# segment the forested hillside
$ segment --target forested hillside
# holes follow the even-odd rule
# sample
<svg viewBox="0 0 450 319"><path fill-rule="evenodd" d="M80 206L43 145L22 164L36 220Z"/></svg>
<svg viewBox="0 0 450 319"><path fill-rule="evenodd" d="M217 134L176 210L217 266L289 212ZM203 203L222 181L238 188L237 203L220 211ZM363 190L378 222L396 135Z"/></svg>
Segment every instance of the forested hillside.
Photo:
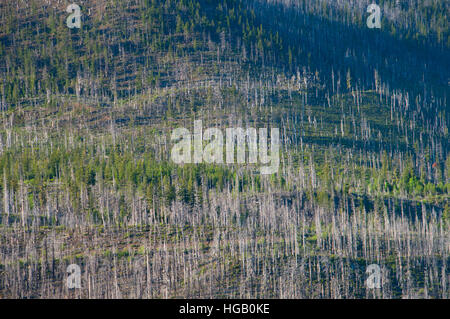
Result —
<svg viewBox="0 0 450 319"><path fill-rule="evenodd" d="M0 298L449 298L450 289L450 152L449 125L450 41L447 0L376 0L382 11L382 29L369 29L366 25L368 1L336 0L76 0L82 9L82 28L69 29L66 24L68 0L4 0L0 6ZM280 128L280 168L274 175L261 175L256 164L175 164L171 159L171 130L181 126L192 130L194 120L202 120L204 128L253 127ZM375 263L382 268L382 288L367 289L367 267ZM67 288L67 265L78 264L82 271L82 289Z"/></svg>

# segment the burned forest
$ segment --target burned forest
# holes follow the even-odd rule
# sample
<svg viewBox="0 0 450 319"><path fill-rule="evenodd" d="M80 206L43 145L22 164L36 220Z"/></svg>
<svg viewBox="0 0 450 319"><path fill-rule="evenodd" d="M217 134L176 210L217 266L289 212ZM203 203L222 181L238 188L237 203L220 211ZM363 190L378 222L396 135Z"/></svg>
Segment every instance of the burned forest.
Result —
<svg viewBox="0 0 450 319"><path fill-rule="evenodd" d="M69 0L0 0L0 298L87 298L94 299L139 298L171 298L366 299L448 299L450 295L450 109L449 105L450 63L449 3L444 0L375 0L381 11L380 29L366 25L368 0L74 0L81 12L79 28L69 18ZM174 163L174 131L193 133L184 143L194 149L192 162ZM242 146L243 160L226 149L236 141L226 139L229 128L256 129L258 143L252 147L250 133L236 143L237 153ZM223 141L224 156L206 162L205 151L216 151L206 138L214 133L216 143ZM276 173L262 174L261 165L276 154ZM201 119L204 131L196 132L193 123ZM79 275L76 287L68 285L70 276ZM377 269L378 280L370 281L371 269ZM265 140L267 148L255 150ZM196 143L196 133L204 138ZM196 146L203 153L196 157ZM280 134L269 135L273 128Z"/></svg>

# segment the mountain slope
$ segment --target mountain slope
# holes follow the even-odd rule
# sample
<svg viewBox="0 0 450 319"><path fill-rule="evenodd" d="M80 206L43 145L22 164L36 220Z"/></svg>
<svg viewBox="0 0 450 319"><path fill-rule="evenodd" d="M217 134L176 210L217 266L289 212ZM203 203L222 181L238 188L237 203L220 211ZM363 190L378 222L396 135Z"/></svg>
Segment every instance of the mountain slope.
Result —
<svg viewBox="0 0 450 319"><path fill-rule="evenodd" d="M356 1L168 0L79 1L83 12L82 29L67 29L64 1L32 0L0 3L0 99L1 103L0 156L1 190L0 213L0 297L13 298L47 297L134 298L204 297L219 298L448 298L450 182L448 83L449 60L448 23L445 18L446 2L380 1L385 16L382 30L367 29L365 3ZM204 128L215 127L224 130L231 127L279 128L281 137L280 169L270 176L260 175L258 164L175 164L171 159L171 134L176 126L193 130L194 120L202 119ZM376 291L365 286L366 269L371 263L381 266L383 287ZM82 289L66 289L67 265L78 264L82 270Z"/></svg>

